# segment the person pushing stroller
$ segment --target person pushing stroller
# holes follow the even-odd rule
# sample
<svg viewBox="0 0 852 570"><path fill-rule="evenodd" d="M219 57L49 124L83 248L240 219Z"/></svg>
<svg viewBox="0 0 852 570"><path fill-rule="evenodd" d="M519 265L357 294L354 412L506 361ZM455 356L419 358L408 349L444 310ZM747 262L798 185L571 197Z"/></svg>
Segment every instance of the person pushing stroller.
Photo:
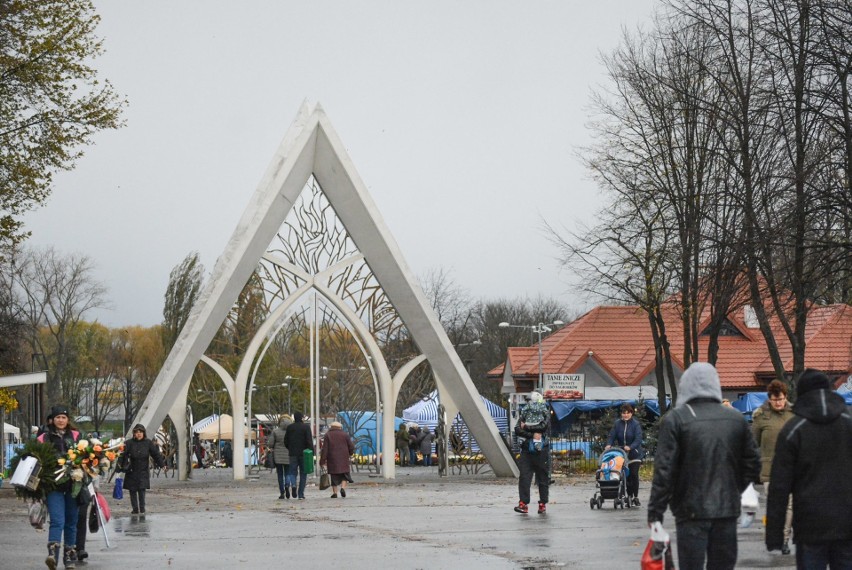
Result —
<svg viewBox="0 0 852 570"><path fill-rule="evenodd" d="M521 410L519 421L514 430L519 439L520 455L518 463L520 472L519 485L519 504L513 509L519 513L526 514L531 497L531 485L533 474L535 474L539 492L538 514L545 514L549 496L549 484L550 480L549 465L550 444L547 435L549 427L550 415L547 405L542 395L537 392L531 392L529 403Z"/></svg>
<svg viewBox="0 0 852 570"><path fill-rule="evenodd" d="M628 466L627 492L629 504L633 506L641 506L638 498L639 482L639 469L643 455L642 444L643 433L639 421L634 418L634 408L630 403L626 403L621 406L621 418L616 421L608 437L607 444L604 450L610 450L613 446L622 447L627 454Z"/></svg>

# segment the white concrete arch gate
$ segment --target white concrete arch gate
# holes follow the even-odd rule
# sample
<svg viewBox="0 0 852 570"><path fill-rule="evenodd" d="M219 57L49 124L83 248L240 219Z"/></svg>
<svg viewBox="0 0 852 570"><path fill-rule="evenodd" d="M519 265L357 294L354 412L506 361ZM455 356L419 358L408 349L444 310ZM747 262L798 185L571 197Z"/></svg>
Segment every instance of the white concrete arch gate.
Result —
<svg viewBox="0 0 852 570"><path fill-rule="evenodd" d="M246 438L245 397L253 382L252 363L265 352L266 341L274 337L286 312L302 297L313 292L334 308L347 324L369 364L377 391L380 410L381 438L393 450L394 410L399 391L407 376L425 359L430 363L449 418L460 411L497 476L518 476L517 467L455 350L428 303L321 106L304 103L285 136L189 316L134 422L151 427L160 425L167 415L174 421L181 451L188 449L186 411L187 395L192 374L199 361L211 366L221 378L231 400L234 417L233 457L243 458ZM266 250L312 176L316 181L359 252L313 275ZM276 265L299 277L304 282L273 310L251 341L234 379L204 353L253 271L262 261ZM329 286L329 277L336 271L363 258L422 354L404 365L392 378L379 346L362 320ZM394 461L382 461L383 477L395 478ZM245 465L238 458L234 463L234 479L245 479ZM187 461L180 461L180 479L188 477ZM316 363L313 354L311 360L312 377Z"/></svg>

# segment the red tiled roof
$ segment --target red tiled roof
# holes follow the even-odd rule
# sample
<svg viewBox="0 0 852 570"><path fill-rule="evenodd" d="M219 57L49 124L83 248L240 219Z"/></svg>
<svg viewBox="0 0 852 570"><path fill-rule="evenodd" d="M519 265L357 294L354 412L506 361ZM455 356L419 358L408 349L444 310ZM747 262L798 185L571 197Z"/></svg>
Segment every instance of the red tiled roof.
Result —
<svg viewBox="0 0 852 570"><path fill-rule="evenodd" d="M542 341L543 373L574 373L588 358L592 358L617 382L623 385L636 385L654 369L653 341L647 316L638 306L601 306L590 311L551 335ZM806 329L806 365L828 371L839 372L852 370L852 306L839 304L811 308ZM772 377L774 373L763 336L758 329L749 329L744 323L741 310L729 316L729 321L745 336L719 336L719 354L716 365L725 388L759 389L765 385L760 379ZM513 376L531 378L539 375L537 346L509 348L508 357ZM667 305L663 311L675 366L682 370L683 340L679 316L674 305ZM779 322L771 322L786 370L792 369L792 348ZM699 340L700 354L706 355L709 338L703 334ZM501 377L505 367L501 365L489 372L490 377Z"/></svg>

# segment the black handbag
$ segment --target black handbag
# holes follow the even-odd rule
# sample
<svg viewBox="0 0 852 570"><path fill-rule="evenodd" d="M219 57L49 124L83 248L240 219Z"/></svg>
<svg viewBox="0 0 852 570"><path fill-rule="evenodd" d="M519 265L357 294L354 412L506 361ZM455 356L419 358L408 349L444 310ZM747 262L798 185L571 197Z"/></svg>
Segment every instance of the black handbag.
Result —
<svg viewBox="0 0 852 570"><path fill-rule="evenodd" d="M330 473L323 472L320 477L319 485L319 489L322 490L328 489L331 485Z"/></svg>
<svg viewBox="0 0 852 570"><path fill-rule="evenodd" d="M88 517L88 528L90 533L96 533L99 529L99 521L97 511L97 506L93 504L90 509Z"/></svg>

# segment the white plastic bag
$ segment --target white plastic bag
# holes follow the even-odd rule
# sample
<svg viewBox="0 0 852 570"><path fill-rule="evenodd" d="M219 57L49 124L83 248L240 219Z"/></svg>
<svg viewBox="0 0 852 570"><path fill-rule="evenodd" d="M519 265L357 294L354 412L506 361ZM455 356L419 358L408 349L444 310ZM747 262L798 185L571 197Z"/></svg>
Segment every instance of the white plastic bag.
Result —
<svg viewBox="0 0 852 570"><path fill-rule="evenodd" d="M746 528L751 526L756 516L759 506L759 497L757 492L754 488L753 484L749 484L742 494L741 499L741 507L740 528Z"/></svg>

